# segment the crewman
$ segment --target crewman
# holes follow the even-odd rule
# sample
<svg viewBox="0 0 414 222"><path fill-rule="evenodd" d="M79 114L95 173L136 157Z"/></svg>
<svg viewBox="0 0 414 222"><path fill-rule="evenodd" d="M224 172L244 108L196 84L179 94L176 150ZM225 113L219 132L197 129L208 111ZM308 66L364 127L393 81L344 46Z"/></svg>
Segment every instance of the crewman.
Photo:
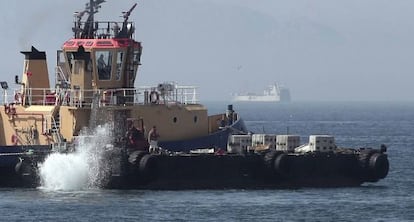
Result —
<svg viewBox="0 0 414 222"><path fill-rule="evenodd" d="M127 133L127 138L128 148L141 148L140 145L139 141L144 140L145 142L145 139L141 130L137 129L132 122L128 124L129 125Z"/></svg>
<svg viewBox="0 0 414 222"><path fill-rule="evenodd" d="M102 53L99 57L98 62L98 69L103 69L101 70L105 69L106 65L106 63L105 63L103 54Z"/></svg>
<svg viewBox="0 0 414 222"><path fill-rule="evenodd" d="M148 138L148 142L150 146L149 147L149 152L157 152L159 151L158 142L159 135L157 131L156 126L153 126L151 130L149 131Z"/></svg>

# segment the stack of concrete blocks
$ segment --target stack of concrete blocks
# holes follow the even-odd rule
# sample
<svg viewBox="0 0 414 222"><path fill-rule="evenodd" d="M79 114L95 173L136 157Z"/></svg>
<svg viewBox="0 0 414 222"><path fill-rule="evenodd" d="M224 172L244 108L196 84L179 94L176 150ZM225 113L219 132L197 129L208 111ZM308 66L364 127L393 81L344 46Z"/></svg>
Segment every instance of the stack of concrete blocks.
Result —
<svg viewBox="0 0 414 222"><path fill-rule="evenodd" d="M233 153L244 154L251 148L252 142L252 136L250 135L231 135L228 143L227 150L229 153Z"/></svg>
<svg viewBox="0 0 414 222"><path fill-rule="evenodd" d="M309 151L313 151L312 152L316 151L323 152L328 152L332 151L337 148L336 147L334 139L334 137L329 135L311 135L309 138Z"/></svg>
<svg viewBox="0 0 414 222"><path fill-rule="evenodd" d="M296 135L278 135L276 139L276 150L280 151L289 152L294 152L295 148L296 148L300 146L300 136Z"/></svg>
<svg viewBox="0 0 414 222"><path fill-rule="evenodd" d="M276 148L276 139L277 135L273 134L253 134L252 137L252 145L253 147L264 146L269 146L269 149L271 149L275 150Z"/></svg>

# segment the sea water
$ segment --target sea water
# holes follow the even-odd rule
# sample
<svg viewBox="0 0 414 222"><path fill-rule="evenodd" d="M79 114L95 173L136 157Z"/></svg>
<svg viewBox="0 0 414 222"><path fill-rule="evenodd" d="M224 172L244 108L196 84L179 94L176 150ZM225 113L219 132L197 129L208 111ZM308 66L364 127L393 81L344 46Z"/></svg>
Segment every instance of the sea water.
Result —
<svg viewBox="0 0 414 222"><path fill-rule="evenodd" d="M76 141L77 144L75 152L71 153L55 153L48 156L44 162L40 164L39 171L41 186L38 188L50 191L66 191L71 190L73 191L98 188L102 185L101 180L103 176L109 169L102 160L105 150L110 149L111 135L111 129L110 125L102 125L90 130L86 129L82 131Z"/></svg>
<svg viewBox="0 0 414 222"><path fill-rule="evenodd" d="M390 172L386 178L376 183L366 183L359 187L343 188L315 188L256 190L190 190L184 191L102 190L95 186L88 186L84 179L91 173L74 173L82 183L67 179L67 183L84 184L80 186L71 186L67 189L65 184L48 188L26 189L0 188L0 221L414 221L414 103L364 103L360 102L346 103L301 103L285 104L234 104L235 110L239 112L244 119L249 130L259 133L296 134L301 136L301 141L305 144L310 134L332 134L337 144L344 147L378 147L382 144L387 144L390 163ZM211 114L225 111L227 103L207 103ZM62 177L72 178L72 172L56 163L53 168L56 176L63 170ZM85 160L74 160L69 166L83 165Z"/></svg>

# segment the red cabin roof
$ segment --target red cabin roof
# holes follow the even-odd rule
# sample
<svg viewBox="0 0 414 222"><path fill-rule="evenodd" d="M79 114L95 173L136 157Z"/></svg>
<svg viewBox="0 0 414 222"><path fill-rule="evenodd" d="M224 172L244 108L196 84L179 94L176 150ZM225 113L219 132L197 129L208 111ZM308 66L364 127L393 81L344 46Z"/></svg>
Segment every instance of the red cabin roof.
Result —
<svg viewBox="0 0 414 222"><path fill-rule="evenodd" d="M135 48L139 48L141 44L140 43L128 38L122 39L78 39L72 38L64 43L63 48L63 49L67 50L71 50L71 49L75 50L79 49L77 48L82 45L85 49L101 49L99 48L106 49L112 49L123 48L127 47L132 46Z"/></svg>

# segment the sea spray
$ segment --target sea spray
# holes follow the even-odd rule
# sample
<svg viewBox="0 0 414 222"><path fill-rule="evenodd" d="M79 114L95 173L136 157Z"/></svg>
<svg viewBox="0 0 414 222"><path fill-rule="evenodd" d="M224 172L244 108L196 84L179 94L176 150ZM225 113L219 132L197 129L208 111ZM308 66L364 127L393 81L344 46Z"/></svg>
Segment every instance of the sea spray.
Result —
<svg viewBox="0 0 414 222"><path fill-rule="evenodd" d="M111 148L110 144L112 140L112 130L109 124L101 126L97 126L94 130L89 132L86 130L82 131L81 136L78 137L76 141L76 151L72 153L54 153L47 157L44 163L40 164L39 171L41 182L41 188L49 190L77 190L95 188L100 188L105 181L104 180L109 170L109 166L104 160L104 153Z"/></svg>

